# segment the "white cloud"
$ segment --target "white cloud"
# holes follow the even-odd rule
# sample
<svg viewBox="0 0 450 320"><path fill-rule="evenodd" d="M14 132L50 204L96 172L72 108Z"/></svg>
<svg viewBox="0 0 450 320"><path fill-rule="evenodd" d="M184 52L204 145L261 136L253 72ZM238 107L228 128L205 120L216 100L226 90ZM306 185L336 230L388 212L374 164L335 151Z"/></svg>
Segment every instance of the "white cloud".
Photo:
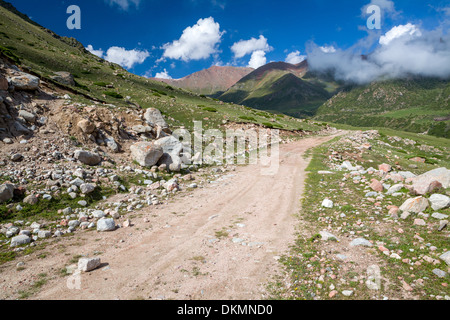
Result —
<svg viewBox="0 0 450 320"><path fill-rule="evenodd" d="M88 51L97 56L101 58L103 58L104 51L102 49L96 50L94 49L92 45L88 45L86 48Z"/></svg>
<svg viewBox="0 0 450 320"><path fill-rule="evenodd" d="M259 39L252 38L249 40L241 40L238 42L234 43L231 49L234 54L235 58L241 58L256 51L260 51L267 52L271 51L273 49L268 43L267 39L262 35L260 35Z"/></svg>
<svg viewBox="0 0 450 320"><path fill-rule="evenodd" d="M139 5L141 0L105 0L111 5L118 5L122 10L127 11L129 10L131 4L135 5L136 7L136 9Z"/></svg>
<svg viewBox="0 0 450 320"><path fill-rule="evenodd" d="M167 70L165 69L164 68L164 72L157 73L155 76L155 78L162 79L171 79L173 78L169 75Z"/></svg>
<svg viewBox="0 0 450 320"><path fill-rule="evenodd" d="M319 47L322 52L327 53L334 53L336 52L336 48L333 46L323 46Z"/></svg>
<svg viewBox="0 0 450 320"><path fill-rule="evenodd" d="M144 62L150 55L148 51L142 51L134 49L132 50L127 50L122 47L112 46L114 47L109 48L106 53L105 60L115 63L127 68L133 68L136 64L140 64Z"/></svg>
<svg viewBox="0 0 450 320"><path fill-rule="evenodd" d="M262 50L258 50L253 52L250 60L248 66L249 67L256 69L266 64L267 60L265 55L266 53Z"/></svg>
<svg viewBox="0 0 450 320"><path fill-rule="evenodd" d="M166 44L161 47L164 49L163 57L159 60L163 60L166 58L185 61L206 59L218 51L217 46L221 41L221 37L226 32L221 32L219 23L216 23L212 17L201 19L192 27L187 27L183 32L180 39Z"/></svg>
<svg viewBox="0 0 450 320"><path fill-rule="evenodd" d="M300 51L297 50L288 54L285 60L285 62L292 64L298 64L302 62L306 59L306 57L305 55L301 55Z"/></svg>
<svg viewBox="0 0 450 320"><path fill-rule="evenodd" d="M436 77L444 79L450 78L450 35L444 33L442 29L427 31L417 29L411 34L414 28L410 27L401 32L402 28L398 28L384 39L372 53L364 57L353 48L346 50L338 49L334 52L326 53L317 45L313 45L308 48L308 63L312 71L325 72L332 71L336 79L362 84L382 79L393 79L408 76L415 76Z"/></svg>
<svg viewBox="0 0 450 320"><path fill-rule="evenodd" d="M410 39L413 37L420 37L422 34L419 28L416 26L410 23L409 23L405 25L400 25L393 28L389 31L383 36L380 37L379 43L383 45L389 45L393 40L401 38L401 39L406 40Z"/></svg>

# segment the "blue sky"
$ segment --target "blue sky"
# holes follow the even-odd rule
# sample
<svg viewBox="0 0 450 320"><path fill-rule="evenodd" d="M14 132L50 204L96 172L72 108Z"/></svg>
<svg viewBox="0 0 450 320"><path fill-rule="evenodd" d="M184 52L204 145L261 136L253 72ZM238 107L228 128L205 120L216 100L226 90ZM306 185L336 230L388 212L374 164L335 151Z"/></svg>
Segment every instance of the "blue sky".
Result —
<svg viewBox="0 0 450 320"><path fill-rule="evenodd" d="M412 24L424 30L449 27L446 23L450 15L450 0L430 1L404 0L299 0L293 1L241 0L64 0L8 0L21 11L30 16L33 20L63 36L75 37L85 46L97 51L99 55L119 62L131 72L140 75L182 77L213 65L258 66L265 62L278 61L300 61L313 43L320 47L336 48L359 50L362 54L373 50L378 44L378 39L397 26ZM381 30L368 30L366 23L369 15L363 15L363 8L371 3L381 6L382 11ZM69 5L78 5L81 10L81 30L69 30L65 24L69 16L66 12Z"/></svg>

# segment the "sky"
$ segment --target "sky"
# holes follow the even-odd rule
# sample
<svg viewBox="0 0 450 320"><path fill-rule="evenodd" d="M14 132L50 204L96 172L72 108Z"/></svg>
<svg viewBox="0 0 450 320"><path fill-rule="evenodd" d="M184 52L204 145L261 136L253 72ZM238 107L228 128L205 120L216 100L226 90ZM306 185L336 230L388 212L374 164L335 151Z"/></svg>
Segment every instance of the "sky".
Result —
<svg viewBox="0 0 450 320"><path fill-rule="evenodd" d="M425 1L413 0L271 0L183 0L6 0L38 23L62 36L74 37L93 53L107 60L118 63L131 72L141 76L177 79L215 65L223 66L258 67L273 61L300 62L306 58L313 68L318 70L333 69L337 78L359 82L366 82L378 77L394 76L409 72L424 73L432 61L431 74L450 75L450 51L448 35L450 28L450 0ZM80 8L80 29L68 29L67 22L73 13L66 10L73 4ZM377 20L376 11L366 11L373 4L381 10ZM361 54L373 54L369 60L361 62ZM379 22L376 28L369 29L368 21L371 17L372 26ZM411 66L410 58L419 61ZM442 63L449 66L442 71Z"/></svg>

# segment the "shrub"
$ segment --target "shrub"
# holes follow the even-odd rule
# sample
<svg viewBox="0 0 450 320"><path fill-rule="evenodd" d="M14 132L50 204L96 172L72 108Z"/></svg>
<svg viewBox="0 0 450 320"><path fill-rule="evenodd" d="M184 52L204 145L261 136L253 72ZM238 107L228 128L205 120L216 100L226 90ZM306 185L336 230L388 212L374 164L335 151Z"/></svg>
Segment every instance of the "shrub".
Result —
<svg viewBox="0 0 450 320"><path fill-rule="evenodd" d="M210 107L206 107L202 109L209 112L217 112L218 110L214 108Z"/></svg>
<svg viewBox="0 0 450 320"><path fill-rule="evenodd" d="M94 82L94 85L102 87L106 87L109 83L103 82Z"/></svg>
<svg viewBox="0 0 450 320"><path fill-rule="evenodd" d="M256 121L256 119L252 117L246 116L240 116L239 119L251 121Z"/></svg>
<svg viewBox="0 0 450 320"><path fill-rule="evenodd" d="M105 91L104 94L111 97L118 99L123 99L123 96L120 94L116 92L112 91Z"/></svg>

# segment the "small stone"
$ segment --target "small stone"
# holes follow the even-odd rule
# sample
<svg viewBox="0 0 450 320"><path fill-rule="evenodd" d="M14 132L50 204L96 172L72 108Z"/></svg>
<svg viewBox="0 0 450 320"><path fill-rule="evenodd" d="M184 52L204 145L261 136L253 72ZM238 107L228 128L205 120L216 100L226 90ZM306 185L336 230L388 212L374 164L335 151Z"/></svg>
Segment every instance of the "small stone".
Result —
<svg viewBox="0 0 450 320"><path fill-rule="evenodd" d="M358 238L354 240L349 244L352 246L362 246L371 247L372 245L372 243L367 240L363 238Z"/></svg>
<svg viewBox="0 0 450 320"><path fill-rule="evenodd" d="M333 201L329 200L330 199L325 199L324 201L323 199L322 206L322 207L329 208L333 208L334 204Z"/></svg>
<svg viewBox="0 0 450 320"><path fill-rule="evenodd" d="M101 259L99 258L80 258L78 262L78 270L84 272L89 272L97 268L101 265Z"/></svg>
<svg viewBox="0 0 450 320"><path fill-rule="evenodd" d="M115 224L114 219L110 218L103 218L97 221L97 231L101 232L108 231L113 231L116 229L116 225Z"/></svg>
<svg viewBox="0 0 450 320"><path fill-rule="evenodd" d="M414 225L421 226L425 226L426 224L426 222L422 219L415 219L414 221Z"/></svg>
<svg viewBox="0 0 450 320"><path fill-rule="evenodd" d="M444 271L439 269L435 269L434 268L433 273L440 278L445 278L447 275L448 274Z"/></svg>
<svg viewBox="0 0 450 320"><path fill-rule="evenodd" d="M349 297L353 295L353 291L351 290L346 290L342 291L342 294L347 297Z"/></svg>

